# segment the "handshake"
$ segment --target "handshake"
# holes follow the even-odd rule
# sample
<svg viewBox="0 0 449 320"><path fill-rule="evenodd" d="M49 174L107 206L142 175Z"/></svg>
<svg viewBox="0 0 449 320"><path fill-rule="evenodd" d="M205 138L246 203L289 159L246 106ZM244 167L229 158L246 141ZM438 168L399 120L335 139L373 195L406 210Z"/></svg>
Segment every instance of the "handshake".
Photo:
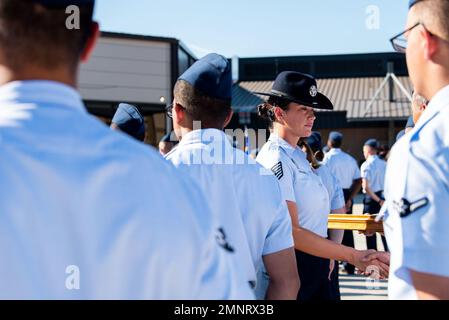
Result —
<svg viewBox="0 0 449 320"><path fill-rule="evenodd" d="M353 261L348 261L359 269L359 273L372 278L379 279L384 279L388 278L389 273L390 257L390 253L386 252L379 252L374 250L358 251L356 250L353 256Z"/></svg>

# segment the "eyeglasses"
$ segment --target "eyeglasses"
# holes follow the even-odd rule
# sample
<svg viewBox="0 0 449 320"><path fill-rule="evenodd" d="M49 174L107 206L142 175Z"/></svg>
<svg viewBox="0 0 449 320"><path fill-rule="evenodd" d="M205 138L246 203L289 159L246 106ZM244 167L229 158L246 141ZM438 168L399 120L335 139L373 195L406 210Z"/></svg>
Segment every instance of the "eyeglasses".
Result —
<svg viewBox="0 0 449 320"><path fill-rule="evenodd" d="M168 117L172 119L173 117L173 104L171 104L167 106L166 109L166 113Z"/></svg>
<svg viewBox="0 0 449 320"><path fill-rule="evenodd" d="M420 25L421 25L425 26L420 22L416 23L416 24L404 31L391 38L390 41L395 51L402 53L405 53L407 48L408 41L406 37L405 38L405 34L409 32L415 28Z"/></svg>

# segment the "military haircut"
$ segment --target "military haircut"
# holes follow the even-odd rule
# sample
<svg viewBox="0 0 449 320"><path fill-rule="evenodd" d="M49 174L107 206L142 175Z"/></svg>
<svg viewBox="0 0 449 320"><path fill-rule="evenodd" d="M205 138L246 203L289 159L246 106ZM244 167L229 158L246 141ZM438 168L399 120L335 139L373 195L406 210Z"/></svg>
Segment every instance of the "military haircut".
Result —
<svg viewBox="0 0 449 320"><path fill-rule="evenodd" d="M16 72L31 65L41 68L54 69L63 66L68 66L72 69L76 69L81 54L92 31L93 4L79 6L79 28L70 28L71 11L64 8L49 8L29 0L0 0L0 44L5 64Z"/></svg>
<svg viewBox="0 0 449 320"><path fill-rule="evenodd" d="M444 40L449 41L449 0L425 0L418 2L415 6L416 10L415 11L421 23L422 21L426 27L435 27L428 31L430 31L443 38Z"/></svg>
<svg viewBox="0 0 449 320"><path fill-rule="evenodd" d="M201 121L202 128L213 128L222 129L227 117L231 111L231 100L227 100L219 99L208 96L199 90L193 87L191 84L184 80L178 80L175 85L174 91L174 95L177 103L181 104L185 108L187 113L193 121Z"/></svg>

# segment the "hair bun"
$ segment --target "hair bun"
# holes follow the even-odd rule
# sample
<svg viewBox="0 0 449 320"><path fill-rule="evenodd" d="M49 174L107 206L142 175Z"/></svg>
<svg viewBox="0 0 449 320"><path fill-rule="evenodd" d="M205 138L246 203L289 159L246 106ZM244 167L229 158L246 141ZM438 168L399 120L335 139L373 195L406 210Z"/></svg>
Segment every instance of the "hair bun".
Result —
<svg viewBox="0 0 449 320"><path fill-rule="evenodd" d="M258 114L259 116L268 120L273 121L274 114L271 106L267 103L263 103L258 106Z"/></svg>

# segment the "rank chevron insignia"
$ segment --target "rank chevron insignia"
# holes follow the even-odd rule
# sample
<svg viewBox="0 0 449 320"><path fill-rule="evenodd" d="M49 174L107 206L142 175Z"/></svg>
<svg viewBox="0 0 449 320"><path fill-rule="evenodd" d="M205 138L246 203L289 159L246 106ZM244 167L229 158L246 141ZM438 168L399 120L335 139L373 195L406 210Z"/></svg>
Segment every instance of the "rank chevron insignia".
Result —
<svg viewBox="0 0 449 320"><path fill-rule="evenodd" d="M271 168L271 170L273 173L278 179L279 180L283 177L283 173L282 162L279 162Z"/></svg>

